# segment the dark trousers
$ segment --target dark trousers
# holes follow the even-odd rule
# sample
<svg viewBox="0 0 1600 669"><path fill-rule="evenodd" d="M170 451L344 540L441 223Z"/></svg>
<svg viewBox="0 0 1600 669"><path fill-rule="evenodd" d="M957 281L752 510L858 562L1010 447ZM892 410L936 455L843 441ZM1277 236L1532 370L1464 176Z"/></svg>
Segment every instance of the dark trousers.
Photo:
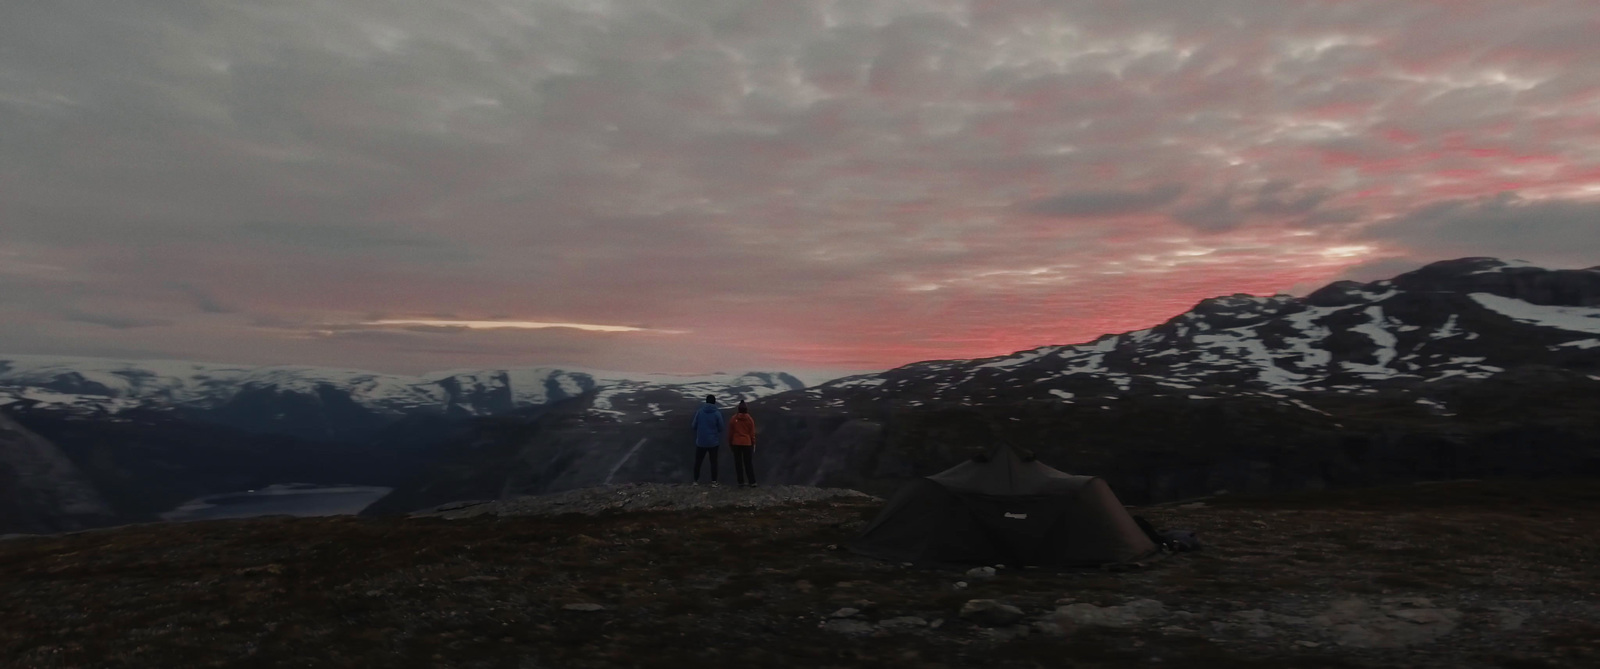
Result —
<svg viewBox="0 0 1600 669"><path fill-rule="evenodd" d="M693 481L699 481L702 463L709 454L710 462L710 480L715 483L718 479L718 471L719 467L718 463L719 449L714 447L704 448L700 447L696 447L696 452L694 464L694 476Z"/></svg>
<svg viewBox="0 0 1600 669"><path fill-rule="evenodd" d="M753 468L753 446L730 445L733 454L736 476L740 485L755 483Z"/></svg>

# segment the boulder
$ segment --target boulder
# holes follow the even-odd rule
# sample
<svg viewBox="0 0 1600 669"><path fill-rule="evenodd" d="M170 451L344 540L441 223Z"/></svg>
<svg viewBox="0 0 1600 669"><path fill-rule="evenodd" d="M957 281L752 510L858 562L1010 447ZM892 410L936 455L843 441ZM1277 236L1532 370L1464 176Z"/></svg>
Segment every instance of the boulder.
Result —
<svg viewBox="0 0 1600 669"><path fill-rule="evenodd" d="M818 626L825 630L850 635L869 635L878 629L870 623L856 619L844 618L834 618L826 621Z"/></svg>
<svg viewBox="0 0 1600 669"><path fill-rule="evenodd" d="M1150 599L1138 599L1120 606L1100 607L1086 603L1077 603L1058 607L1053 615L1057 618L1067 620L1079 625L1115 627L1129 627L1151 617L1157 616L1165 611L1164 603Z"/></svg>
<svg viewBox="0 0 1600 669"><path fill-rule="evenodd" d="M961 617L987 627L994 627L1010 625L1019 621L1024 617L1024 613L1020 608L991 599L976 599L965 602L960 611Z"/></svg>
<svg viewBox="0 0 1600 669"><path fill-rule="evenodd" d="M926 627L928 623L924 618L913 616L903 616L882 620L877 623L878 627L889 629L910 629Z"/></svg>

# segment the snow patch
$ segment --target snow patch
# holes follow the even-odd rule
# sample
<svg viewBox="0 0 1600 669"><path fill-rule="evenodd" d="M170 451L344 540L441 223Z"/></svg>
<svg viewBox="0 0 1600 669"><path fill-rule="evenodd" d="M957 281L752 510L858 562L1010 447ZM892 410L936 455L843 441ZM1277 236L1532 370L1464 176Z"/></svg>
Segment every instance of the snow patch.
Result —
<svg viewBox="0 0 1600 669"><path fill-rule="evenodd" d="M1522 268L1539 268L1539 266L1524 260L1510 259L1512 260L1495 260L1498 266L1487 267L1471 272L1471 275L1500 273L1507 269Z"/></svg>
<svg viewBox="0 0 1600 669"><path fill-rule="evenodd" d="M1458 314L1451 314L1446 321L1440 328L1430 335L1430 339L1436 340L1460 335L1462 331L1457 328L1457 324Z"/></svg>
<svg viewBox="0 0 1600 669"><path fill-rule="evenodd" d="M852 379L835 383L830 385L836 388L859 387L864 388L882 386L887 380L883 378L859 377Z"/></svg>
<svg viewBox="0 0 1600 669"><path fill-rule="evenodd" d="M1485 293L1473 293L1469 296L1482 306L1517 321L1538 326L1592 334L1600 334L1600 308L1537 305L1521 300Z"/></svg>
<svg viewBox="0 0 1600 669"><path fill-rule="evenodd" d="M976 365L981 368L1009 368L1027 363L1049 354L1059 351L1063 347L1044 347L1018 354L1013 357L1004 358L992 362Z"/></svg>
<svg viewBox="0 0 1600 669"><path fill-rule="evenodd" d="M1385 327L1389 322L1381 306L1370 306L1365 311L1369 322L1351 328L1352 331L1361 333L1373 341L1377 348L1374 354L1377 359L1375 364L1344 362L1343 366L1348 370L1370 376L1393 377L1398 371L1388 366L1397 356L1396 346L1399 341L1394 334Z"/></svg>
<svg viewBox="0 0 1600 669"><path fill-rule="evenodd" d="M1212 346L1237 359L1255 365L1258 381L1276 387L1298 386L1306 380L1305 375L1290 371L1279 366L1271 353L1260 339L1255 334L1252 327L1233 331L1226 331L1218 334L1196 335L1193 340L1198 345ZM1213 355L1202 357L1207 362L1222 362L1222 358ZM1240 332L1250 333L1245 335Z"/></svg>

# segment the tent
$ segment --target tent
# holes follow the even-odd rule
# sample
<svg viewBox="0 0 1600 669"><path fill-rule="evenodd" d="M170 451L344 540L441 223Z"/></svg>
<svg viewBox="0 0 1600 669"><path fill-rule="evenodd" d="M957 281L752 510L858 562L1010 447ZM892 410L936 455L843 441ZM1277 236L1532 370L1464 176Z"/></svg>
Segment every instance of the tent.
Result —
<svg viewBox="0 0 1600 669"><path fill-rule="evenodd" d="M896 492L881 512L848 547L854 552L887 560L921 563L955 563L1051 566L1085 566L1130 561L1159 551L1101 478L1065 474L1005 445L985 456L977 456L943 472L911 481Z"/></svg>

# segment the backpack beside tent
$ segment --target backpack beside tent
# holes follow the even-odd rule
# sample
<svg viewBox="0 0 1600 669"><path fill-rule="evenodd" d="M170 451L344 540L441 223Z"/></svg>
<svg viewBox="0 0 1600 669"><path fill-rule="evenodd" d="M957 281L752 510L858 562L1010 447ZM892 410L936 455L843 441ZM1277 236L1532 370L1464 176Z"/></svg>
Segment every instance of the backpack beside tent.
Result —
<svg viewBox="0 0 1600 669"><path fill-rule="evenodd" d="M987 456L976 457L940 473L913 480L898 490L880 513L848 547L855 553L900 562L1028 565L1057 567L1088 566L1130 561L1159 552L1101 478L1066 474L1004 445Z"/></svg>

